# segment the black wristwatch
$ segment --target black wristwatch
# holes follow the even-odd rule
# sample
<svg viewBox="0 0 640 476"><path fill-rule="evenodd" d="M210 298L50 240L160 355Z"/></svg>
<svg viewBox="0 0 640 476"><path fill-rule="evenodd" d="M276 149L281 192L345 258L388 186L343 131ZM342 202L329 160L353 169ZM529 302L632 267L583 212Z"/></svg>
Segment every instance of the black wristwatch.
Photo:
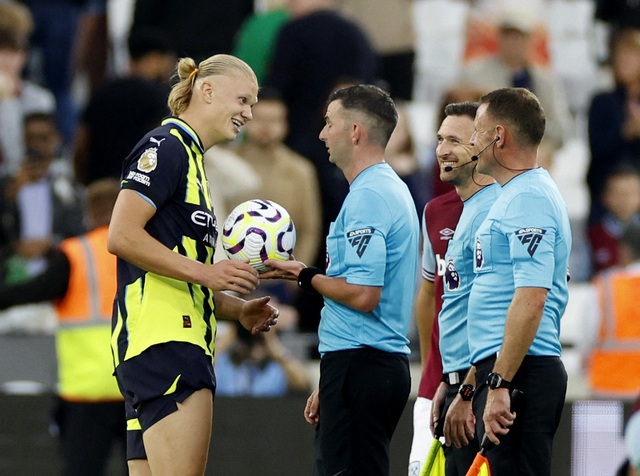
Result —
<svg viewBox="0 0 640 476"><path fill-rule="evenodd" d="M490 389L505 388L509 389L512 382L505 380L499 373L493 372L488 375L486 382Z"/></svg>
<svg viewBox="0 0 640 476"><path fill-rule="evenodd" d="M475 391L475 389L473 385L469 384L463 384L458 388L458 393L461 397L463 401L471 401L474 395Z"/></svg>

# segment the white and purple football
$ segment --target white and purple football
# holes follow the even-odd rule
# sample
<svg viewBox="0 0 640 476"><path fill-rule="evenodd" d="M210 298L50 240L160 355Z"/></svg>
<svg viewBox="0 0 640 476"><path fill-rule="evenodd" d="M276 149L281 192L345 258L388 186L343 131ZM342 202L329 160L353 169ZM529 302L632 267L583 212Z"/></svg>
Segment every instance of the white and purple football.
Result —
<svg viewBox="0 0 640 476"><path fill-rule="evenodd" d="M268 259L280 260L284 261L289 260L292 255L296 240L296 232L294 224L289 214L283 207L272 201L259 199L253 199L244 202L235 207L223 224L221 241L226 254L230 260L246 261L260 273L270 270L268 266L264 265L264 261Z"/></svg>

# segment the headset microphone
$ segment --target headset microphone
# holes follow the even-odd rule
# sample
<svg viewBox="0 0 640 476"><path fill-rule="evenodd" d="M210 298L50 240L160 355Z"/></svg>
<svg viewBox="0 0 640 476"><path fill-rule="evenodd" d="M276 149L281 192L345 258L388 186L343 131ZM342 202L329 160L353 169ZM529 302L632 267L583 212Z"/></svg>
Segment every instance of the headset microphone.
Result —
<svg viewBox="0 0 640 476"><path fill-rule="evenodd" d="M463 167L478 160L479 160L479 156L488 148L501 139L498 135L494 140L479 152L478 154L471 156L470 160L462 164L455 166L446 166L444 169L445 172L450 172L455 169L458 168Z"/></svg>
<svg viewBox="0 0 640 476"><path fill-rule="evenodd" d="M445 172L450 172L455 169L466 166L467 165L478 160L478 157L479 156L475 155L470 158L470 160L462 164L455 166L446 166L444 169Z"/></svg>

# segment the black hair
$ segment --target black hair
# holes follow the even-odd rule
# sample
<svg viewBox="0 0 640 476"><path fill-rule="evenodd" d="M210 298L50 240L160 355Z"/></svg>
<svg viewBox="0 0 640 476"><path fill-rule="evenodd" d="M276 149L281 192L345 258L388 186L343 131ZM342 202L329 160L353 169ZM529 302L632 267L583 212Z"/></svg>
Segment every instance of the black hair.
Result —
<svg viewBox="0 0 640 476"><path fill-rule="evenodd" d="M23 123L26 124L31 121L40 121L47 122L53 125L56 130L58 129L58 123L55 114L46 112L34 112L26 115L23 120Z"/></svg>
<svg viewBox="0 0 640 476"><path fill-rule="evenodd" d="M633 159L629 158L629 159L625 158L619 163L615 165L612 169L606 176L606 180L612 177L617 176L624 176L631 175L640 177L640 168L633 163Z"/></svg>
<svg viewBox="0 0 640 476"><path fill-rule="evenodd" d="M258 95L258 101L269 101L267 100L282 102L284 105L284 101L280 92L275 88L268 86L260 88Z"/></svg>
<svg viewBox="0 0 640 476"><path fill-rule="evenodd" d="M390 137L398 122L398 114L394 102L388 93L376 86L368 84L361 84L340 89L332 93L329 98L328 103L335 101L340 101L344 109L348 111L355 111L365 114L370 121L369 136L371 141L378 144L384 148L387 144Z"/></svg>
<svg viewBox="0 0 640 476"><path fill-rule="evenodd" d="M452 116L467 116L471 118L471 119L475 119L476 112L479 106L479 102L465 101L466 102L455 103L451 103L445 106L444 111L445 117Z"/></svg>
<svg viewBox="0 0 640 476"><path fill-rule="evenodd" d="M138 60L151 53L156 52L164 54L174 54L175 51L166 35L162 31L150 27L146 27L132 30L128 38L128 49L131 60Z"/></svg>

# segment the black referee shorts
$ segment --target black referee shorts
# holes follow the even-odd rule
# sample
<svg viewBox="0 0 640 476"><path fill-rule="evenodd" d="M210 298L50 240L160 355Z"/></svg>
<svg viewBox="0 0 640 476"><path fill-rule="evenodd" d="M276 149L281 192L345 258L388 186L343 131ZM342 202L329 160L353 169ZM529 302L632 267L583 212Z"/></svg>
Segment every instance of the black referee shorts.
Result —
<svg viewBox="0 0 640 476"><path fill-rule="evenodd" d="M550 476L553 441L561 416L565 400L567 385L567 374L560 358L551 356L536 356L526 355L512 382L512 388L520 390L524 393L524 403L521 410L516 415L516 419L508 434L500 438L501 444L490 450L487 454L493 476L521 475L538 476ZM495 356L476 363L476 376L477 388L473 402L474 413L476 417L476 434L480 442L484 434L484 425L482 417L486 403L488 388L485 382L495 363Z"/></svg>
<svg viewBox="0 0 640 476"><path fill-rule="evenodd" d="M332 476L336 474L355 476L387 476L389 472L389 443L405 406L410 392L410 373L407 355L385 352L368 347L364 348L326 353L321 360L319 393L320 403L320 419L316 429L315 451L316 457L314 476Z"/></svg>

